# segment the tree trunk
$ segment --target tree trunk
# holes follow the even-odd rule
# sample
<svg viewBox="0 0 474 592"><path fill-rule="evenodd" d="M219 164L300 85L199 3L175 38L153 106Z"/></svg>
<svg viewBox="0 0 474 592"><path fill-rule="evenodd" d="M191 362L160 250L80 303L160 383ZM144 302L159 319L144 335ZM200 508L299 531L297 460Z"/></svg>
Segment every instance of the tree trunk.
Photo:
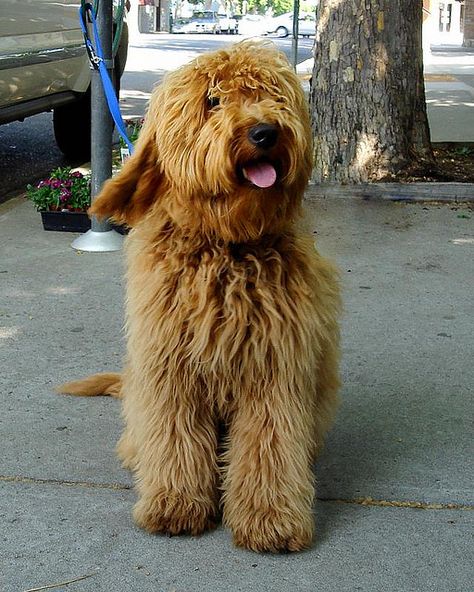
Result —
<svg viewBox="0 0 474 592"><path fill-rule="evenodd" d="M426 110L423 74L422 31L422 3L416 0L320 0L314 53L315 61L312 82L311 101L315 150L315 182L355 183L399 179L414 171L421 176L425 170L431 172L434 166Z"/></svg>
<svg viewBox="0 0 474 592"><path fill-rule="evenodd" d="M474 47L474 0L465 0L464 7L464 38L463 45L466 47Z"/></svg>

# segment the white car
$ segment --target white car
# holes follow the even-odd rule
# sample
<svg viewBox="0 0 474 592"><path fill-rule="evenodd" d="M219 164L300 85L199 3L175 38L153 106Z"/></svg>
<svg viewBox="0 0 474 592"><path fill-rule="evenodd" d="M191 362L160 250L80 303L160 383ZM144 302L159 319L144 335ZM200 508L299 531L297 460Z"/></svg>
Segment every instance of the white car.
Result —
<svg viewBox="0 0 474 592"><path fill-rule="evenodd" d="M227 34L236 34L237 30L237 21L231 17L225 14L218 14L217 16L218 18L221 32Z"/></svg>
<svg viewBox="0 0 474 592"><path fill-rule="evenodd" d="M185 34L190 33L197 33L197 28L196 23L189 18L178 18L173 21L172 26L172 33L181 33Z"/></svg>
<svg viewBox="0 0 474 592"><path fill-rule="evenodd" d="M265 35L267 32L268 23L266 18L264 16L247 14L240 19L238 23L238 31L239 35L243 35L248 37Z"/></svg>
<svg viewBox="0 0 474 592"><path fill-rule="evenodd" d="M191 18L191 23L195 24L196 32L201 33L205 33L220 34L221 29L217 13L212 11L205 10L203 11L194 11Z"/></svg>
<svg viewBox="0 0 474 592"><path fill-rule="evenodd" d="M279 37L286 37L293 33L293 12L289 12L270 19L268 21L267 33L274 33ZM298 20L299 35L305 37L314 36L316 27L315 15L310 13L300 13Z"/></svg>

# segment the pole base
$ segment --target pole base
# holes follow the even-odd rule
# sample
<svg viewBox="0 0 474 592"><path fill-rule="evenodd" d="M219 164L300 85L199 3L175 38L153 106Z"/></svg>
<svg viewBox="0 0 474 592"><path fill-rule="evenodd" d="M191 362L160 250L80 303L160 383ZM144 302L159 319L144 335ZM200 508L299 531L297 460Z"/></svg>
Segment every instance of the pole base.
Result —
<svg viewBox="0 0 474 592"><path fill-rule="evenodd" d="M90 230L84 234L75 239L71 245L72 248L79 251L92 252L109 252L121 250L123 243L124 237L114 230L103 232L98 232Z"/></svg>

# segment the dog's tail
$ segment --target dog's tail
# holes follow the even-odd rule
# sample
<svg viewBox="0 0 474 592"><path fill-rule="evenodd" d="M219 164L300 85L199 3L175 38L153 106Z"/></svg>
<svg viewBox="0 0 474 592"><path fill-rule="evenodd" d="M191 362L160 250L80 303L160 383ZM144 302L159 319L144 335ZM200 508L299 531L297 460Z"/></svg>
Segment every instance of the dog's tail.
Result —
<svg viewBox="0 0 474 592"><path fill-rule="evenodd" d="M121 374L117 373L98 373L85 378L81 380L69 382L56 387L56 392L63 394L69 394L79 396L109 396L121 398L121 393L122 381Z"/></svg>

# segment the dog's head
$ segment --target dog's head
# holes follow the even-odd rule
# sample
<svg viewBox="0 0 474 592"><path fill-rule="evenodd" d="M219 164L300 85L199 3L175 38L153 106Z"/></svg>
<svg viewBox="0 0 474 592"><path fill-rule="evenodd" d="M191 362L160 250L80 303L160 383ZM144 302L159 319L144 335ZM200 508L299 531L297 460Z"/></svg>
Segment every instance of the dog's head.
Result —
<svg viewBox="0 0 474 592"><path fill-rule="evenodd" d="M126 163L120 173L106 184L90 210L92 214L132 226L165 210L176 225L229 241L240 242L257 239L264 234L278 232L296 215L311 171L312 157L311 133L307 103L299 81L283 54L279 53L272 44L246 41L219 51L202 55L169 75L154 91L135 153Z"/></svg>

